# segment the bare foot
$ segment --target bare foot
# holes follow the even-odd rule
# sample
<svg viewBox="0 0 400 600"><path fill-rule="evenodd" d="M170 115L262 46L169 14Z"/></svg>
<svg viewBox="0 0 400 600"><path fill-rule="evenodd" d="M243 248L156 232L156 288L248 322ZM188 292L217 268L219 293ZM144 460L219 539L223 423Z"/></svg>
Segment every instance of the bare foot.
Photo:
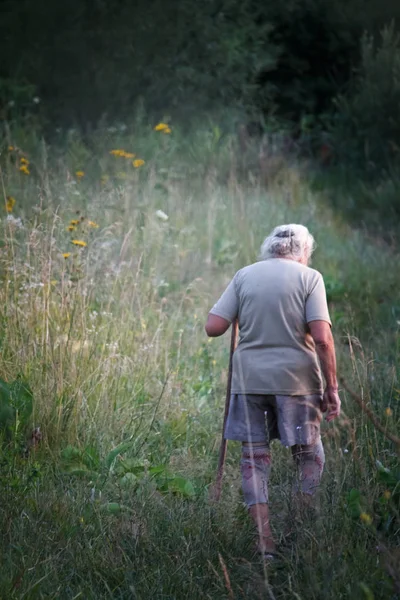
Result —
<svg viewBox="0 0 400 600"><path fill-rule="evenodd" d="M274 541L269 519L269 509L268 505L263 503L264 504L256 504L249 507L249 512L256 525L259 538L257 546L257 550L262 553L272 553L276 552L276 546Z"/></svg>
<svg viewBox="0 0 400 600"><path fill-rule="evenodd" d="M268 537L260 536L257 545L257 551L262 554L270 554L268 553L275 554L276 552L276 546L275 542L272 537Z"/></svg>

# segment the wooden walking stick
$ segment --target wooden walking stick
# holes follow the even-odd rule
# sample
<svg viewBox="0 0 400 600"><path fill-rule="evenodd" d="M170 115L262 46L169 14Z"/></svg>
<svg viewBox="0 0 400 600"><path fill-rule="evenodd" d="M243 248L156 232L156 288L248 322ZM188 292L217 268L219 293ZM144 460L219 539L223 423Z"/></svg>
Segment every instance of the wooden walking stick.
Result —
<svg viewBox="0 0 400 600"><path fill-rule="evenodd" d="M227 448L227 441L225 438L225 427L229 411L231 394L232 371L233 361L233 355L236 345L238 326L238 322L236 318L232 323L231 341L230 348L229 362L226 395L224 416L223 421L222 436L220 448L218 465L216 478L211 495L214 502L218 502L220 499L222 488L222 481Z"/></svg>

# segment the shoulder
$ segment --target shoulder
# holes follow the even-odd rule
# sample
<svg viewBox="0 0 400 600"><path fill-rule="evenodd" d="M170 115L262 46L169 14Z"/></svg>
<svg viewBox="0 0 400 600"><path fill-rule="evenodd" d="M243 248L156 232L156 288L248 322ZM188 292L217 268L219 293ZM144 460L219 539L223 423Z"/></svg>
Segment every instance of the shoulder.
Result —
<svg viewBox="0 0 400 600"><path fill-rule="evenodd" d="M323 277L321 273L317 270L312 268L305 265L302 265L298 263L304 274L310 281L317 281L322 279L323 281Z"/></svg>
<svg viewBox="0 0 400 600"><path fill-rule="evenodd" d="M304 267L304 276L303 280L305 285L305 289L308 295L313 294L320 294L324 295L326 294L324 281L323 276L318 270L308 267Z"/></svg>
<svg viewBox="0 0 400 600"><path fill-rule="evenodd" d="M237 282L243 281L244 278L250 277L254 274L265 268L263 264L264 261L260 261L243 267L237 271L233 279Z"/></svg>

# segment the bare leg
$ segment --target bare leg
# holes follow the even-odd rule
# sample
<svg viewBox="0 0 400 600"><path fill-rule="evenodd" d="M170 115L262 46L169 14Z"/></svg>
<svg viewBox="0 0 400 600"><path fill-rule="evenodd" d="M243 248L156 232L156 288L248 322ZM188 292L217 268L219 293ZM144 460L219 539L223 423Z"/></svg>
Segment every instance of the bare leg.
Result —
<svg viewBox="0 0 400 600"><path fill-rule="evenodd" d="M296 445L291 448L294 461L297 467L297 475L294 483L293 490L295 494L295 510L300 511L315 507L315 495L321 479L325 458L321 439L314 445Z"/></svg>
<svg viewBox="0 0 400 600"><path fill-rule="evenodd" d="M265 503L256 504L249 507L249 513L256 525L259 537L258 548L260 552L269 552L274 553L276 550L276 546L270 526L269 513L269 506Z"/></svg>
<svg viewBox="0 0 400 600"><path fill-rule="evenodd" d="M241 462L242 484L244 498L248 506L250 514L256 526L259 537L258 549L262 552L274 552L276 548L271 529L270 524L268 500L268 482L270 470L270 454L268 446L264 443L244 443L242 445L242 458Z"/></svg>

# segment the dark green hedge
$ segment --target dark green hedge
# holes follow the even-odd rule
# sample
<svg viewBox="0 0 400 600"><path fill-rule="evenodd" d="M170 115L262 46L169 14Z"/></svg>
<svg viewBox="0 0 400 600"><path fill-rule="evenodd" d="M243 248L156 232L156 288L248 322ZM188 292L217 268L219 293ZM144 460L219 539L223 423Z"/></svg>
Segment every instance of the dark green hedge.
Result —
<svg viewBox="0 0 400 600"><path fill-rule="evenodd" d="M0 9L0 100L4 114L12 108L14 112L30 101L31 91L26 85L34 85L37 95L45 102L47 118L66 122L95 123L103 116L113 119L131 114L133 104L142 98L151 111L175 111L189 118L197 111L224 105L298 121L306 114L320 114L330 110L332 99L348 81L353 69L358 66L360 39L365 30L372 32L400 14L400 4L392 0L270 0L266 3L255 0L76 0L56 3L52 0L1 0ZM26 90L26 99L21 101L20 90ZM10 100L19 106L9 106Z"/></svg>

